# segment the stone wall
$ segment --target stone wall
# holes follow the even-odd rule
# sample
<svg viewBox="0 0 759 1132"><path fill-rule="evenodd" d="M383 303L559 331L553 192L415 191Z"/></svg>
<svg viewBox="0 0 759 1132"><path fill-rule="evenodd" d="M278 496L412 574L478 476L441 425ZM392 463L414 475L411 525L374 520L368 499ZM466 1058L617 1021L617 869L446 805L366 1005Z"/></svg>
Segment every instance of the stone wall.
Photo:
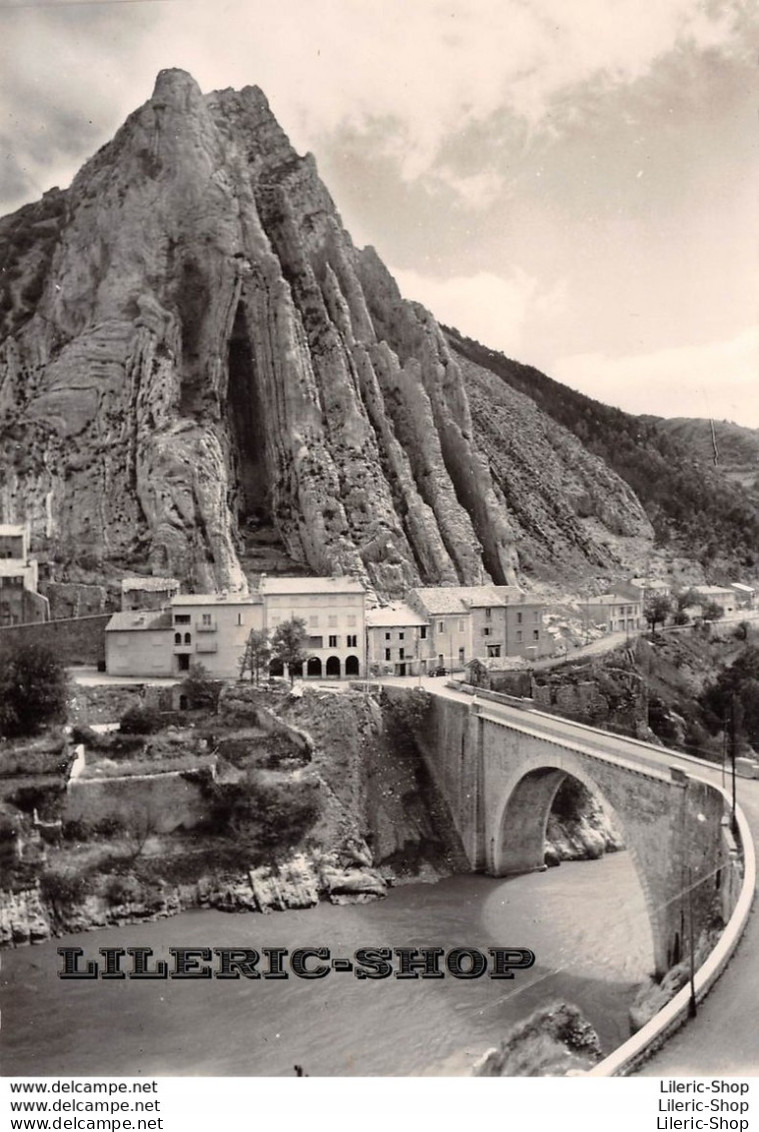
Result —
<svg viewBox="0 0 759 1132"><path fill-rule="evenodd" d="M139 837L151 833L169 833L180 828L192 828L209 815L202 777L189 772L168 772L153 775L139 775L98 779L78 778L69 782L62 815L64 821L82 821L94 825L106 819L119 819Z"/></svg>
<svg viewBox="0 0 759 1132"><path fill-rule="evenodd" d="M0 646L32 642L44 645L52 649L64 665L95 665L105 661L105 627L111 615L106 613L78 618L72 618L33 624L0 627Z"/></svg>

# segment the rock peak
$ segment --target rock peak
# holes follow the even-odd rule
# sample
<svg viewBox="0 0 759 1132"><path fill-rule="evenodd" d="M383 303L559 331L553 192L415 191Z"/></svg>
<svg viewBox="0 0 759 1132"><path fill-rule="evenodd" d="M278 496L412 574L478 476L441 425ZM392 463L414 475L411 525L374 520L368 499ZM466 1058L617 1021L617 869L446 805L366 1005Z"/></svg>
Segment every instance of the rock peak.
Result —
<svg viewBox="0 0 759 1132"><path fill-rule="evenodd" d="M160 71L157 75L152 96L152 98L191 94L201 96L200 87L192 75L188 72L180 68L167 68Z"/></svg>

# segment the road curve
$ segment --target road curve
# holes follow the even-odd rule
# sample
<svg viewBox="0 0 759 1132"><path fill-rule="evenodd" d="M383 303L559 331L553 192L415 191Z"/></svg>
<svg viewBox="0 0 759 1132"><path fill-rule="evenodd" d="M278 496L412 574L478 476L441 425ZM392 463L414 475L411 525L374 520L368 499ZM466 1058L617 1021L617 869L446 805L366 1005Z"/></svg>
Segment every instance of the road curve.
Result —
<svg viewBox="0 0 759 1132"><path fill-rule="evenodd" d="M658 1076L759 1075L759 1023L754 1011L759 1005L759 918L752 912L744 934L727 968L707 997L699 1006L697 1017L687 1022L635 1075ZM722 769L670 750L631 740L540 712L525 710L482 700L483 707L515 723L543 732L547 737L564 738L662 771L674 766L724 787ZM759 855L759 780L737 779L738 801L750 826L756 850ZM434 694L471 704L471 695L428 681L425 686Z"/></svg>

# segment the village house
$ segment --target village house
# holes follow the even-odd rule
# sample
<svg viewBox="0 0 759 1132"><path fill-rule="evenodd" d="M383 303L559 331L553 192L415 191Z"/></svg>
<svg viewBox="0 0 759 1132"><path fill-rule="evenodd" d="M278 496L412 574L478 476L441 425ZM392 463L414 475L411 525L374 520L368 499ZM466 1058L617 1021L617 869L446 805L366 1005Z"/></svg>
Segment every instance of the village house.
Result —
<svg viewBox="0 0 759 1132"><path fill-rule="evenodd" d="M361 581L348 576L334 577L271 577L262 574L258 589L264 606L264 625L270 640L278 624L296 618L305 621L308 633L306 662L293 674L315 678L365 675L366 669L366 634L365 611L366 592ZM273 676L281 673L281 667L273 660L270 670Z"/></svg>
<svg viewBox="0 0 759 1132"><path fill-rule="evenodd" d="M691 607L700 607L701 611L710 603L715 603L722 608L724 615L734 613L738 607L738 596L730 585L696 585L689 588L695 597Z"/></svg>
<svg viewBox="0 0 759 1132"><path fill-rule="evenodd" d="M407 597L407 603L429 623L430 649L433 670L443 668L449 671L461 670L472 655L472 632L469 608L465 605L461 595L462 587L420 587L410 591Z"/></svg>
<svg viewBox="0 0 759 1132"><path fill-rule="evenodd" d="M435 666L453 671L462 669L471 659L486 660L509 656L522 656L534 659L551 651L554 643L545 632L543 624L544 604L525 600L525 594L517 587L493 585L471 587L423 587L412 590L408 596L408 603L428 620L430 628L430 653Z"/></svg>
<svg viewBox="0 0 759 1132"><path fill-rule="evenodd" d="M49 619L49 604L46 598L38 593L38 562L29 557L29 530L28 525L0 524L0 626L40 622Z"/></svg>
<svg viewBox="0 0 759 1132"><path fill-rule="evenodd" d="M106 670L111 675L150 676L179 676L189 671L192 663L201 663L213 678L230 679L239 676L241 661L250 629L263 629L263 607L259 596L220 593L203 595L191 594L174 596L170 609L159 611L143 610L123 611L112 616L106 627Z"/></svg>
<svg viewBox="0 0 759 1132"><path fill-rule="evenodd" d="M731 583L729 588L733 591L737 608L744 610L753 610L755 606L756 591L754 587L741 583Z"/></svg>
<svg viewBox="0 0 759 1132"><path fill-rule="evenodd" d="M192 663L201 663L212 677L224 679L238 678L247 640L252 629L263 630L265 623L264 606L259 594L246 595L226 592L215 594L179 594L172 599L171 606L173 638L174 671L180 674L188 671Z"/></svg>
<svg viewBox="0 0 759 1132"><path fill-rule="evenodd" d="M431 638L427 620L405 603L397 603L366 611L366 661L369 674L386 674L399 676L414 675L427 672L431 658Z"/></svg>
<svg viewBox="0 0 759 1132"><path fill-rule="evenodd" d="M175 674L174 659L172 651L172 618L170 610L156 611L140 611L121 611L112 615L105 628L105 653L107 674L116 676L157 677L169 677Z"/></svg>
<svg viewBox="0 0 759 1132"><path fill-rule="evenodd" d="M587 630L591 625L602 626L608 632L635 632L643 627L642 597L634 598L618 593L595 596L579 603L584 625Z"/></svg>
<svg viewBox="0 0 759 1132"><path fill-rule="evenodd" d="M618 584L618 591L620 596L639 600L642 607L647 602L655 597L662 596L668 598L672 596L672 587L669 582L661 578L641 577L633 577L627 582Z"/></svg>
<svg viewBox="0 0 759 1132"><path fill-rule="evenodd" d="M521 656L532 660L552 654L554 647L553 637L545 630L544 622L545 604L521 600L516 602L506 604L504 612L506 617L506 639L505 656Z"/></svg>
<svg viewBox="0 0 759 1132"><path fill-rule="evenodd" d="M178 580L169 578L132 576L124 578L121 583L121 611L152 610L160 610L169 606L171 599L179 593L181 587Z"/></svg>

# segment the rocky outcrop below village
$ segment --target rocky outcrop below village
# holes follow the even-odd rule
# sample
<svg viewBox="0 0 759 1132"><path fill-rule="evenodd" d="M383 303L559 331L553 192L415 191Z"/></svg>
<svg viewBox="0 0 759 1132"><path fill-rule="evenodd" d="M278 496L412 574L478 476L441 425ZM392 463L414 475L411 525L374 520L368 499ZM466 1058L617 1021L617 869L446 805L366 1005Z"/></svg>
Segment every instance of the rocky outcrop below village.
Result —
<svg viewBox="0 0 759 1132"><path fill-rule="evenodd" d="M0 222L0 519L31 521L34 548L75 582L85 566L92 576L132 565L174 575L200 590L245 589L244 551L263 531L291 560L323 573L354 573L382 594L399 593L411 584L509 583L524 569L542 574L621 567L625 544L651 546L651 527L637 499L609 469L526 399L457 357L431 314L404 299L374 250L354 248L311 156L295 153L258 87L202 93L188 73L161 71L152 97L81 170L67 191L54 190Z"/></svg>
<svg viewBox="0 0 759 1132"><path fill-rule="evenodd" d="M39 884L19 892L0 892L0 948L42 942L52 936L132 923L154 921L175 915L185 910L203 908L231 912L265 913L312 907L324 899L334 904L365 903L385 896L388 881L379 872L365 864L342 865L336 855L319 858L306 854L301 854L277 866L263 866L222 879L208 875L191 884L178 885L146 883L129 874L119 877L117 884L104 882L100 892L87 894L80 902L64 903L43 894Z"/></svg>
<svg viewBox="0 0 759 1132"><path fill-rule="evenodd" d="M449 811L420 757L413 731L423 726L430 696L418 689L401 698L313 689L269 691L247 684L230 684L225 687L217 711L183 729L173 724L145 738L114 733L101 735L79 725L74 773L46 784L45 821L37 819L19 840L18 878L11 891L0 892L0 947L38 942L55 934L167 917L191 907L261 913L314 906L320 901L342 904L380 899L391 885L434 880L470 869ZM561 788L549 823L546 860L592 858L622 843L596 799L577 783ZM92 710L112 703L113 691L92 690ZM120 690L119 711L130 705ZM71 761L53 753L62 767Z"/></svg>

